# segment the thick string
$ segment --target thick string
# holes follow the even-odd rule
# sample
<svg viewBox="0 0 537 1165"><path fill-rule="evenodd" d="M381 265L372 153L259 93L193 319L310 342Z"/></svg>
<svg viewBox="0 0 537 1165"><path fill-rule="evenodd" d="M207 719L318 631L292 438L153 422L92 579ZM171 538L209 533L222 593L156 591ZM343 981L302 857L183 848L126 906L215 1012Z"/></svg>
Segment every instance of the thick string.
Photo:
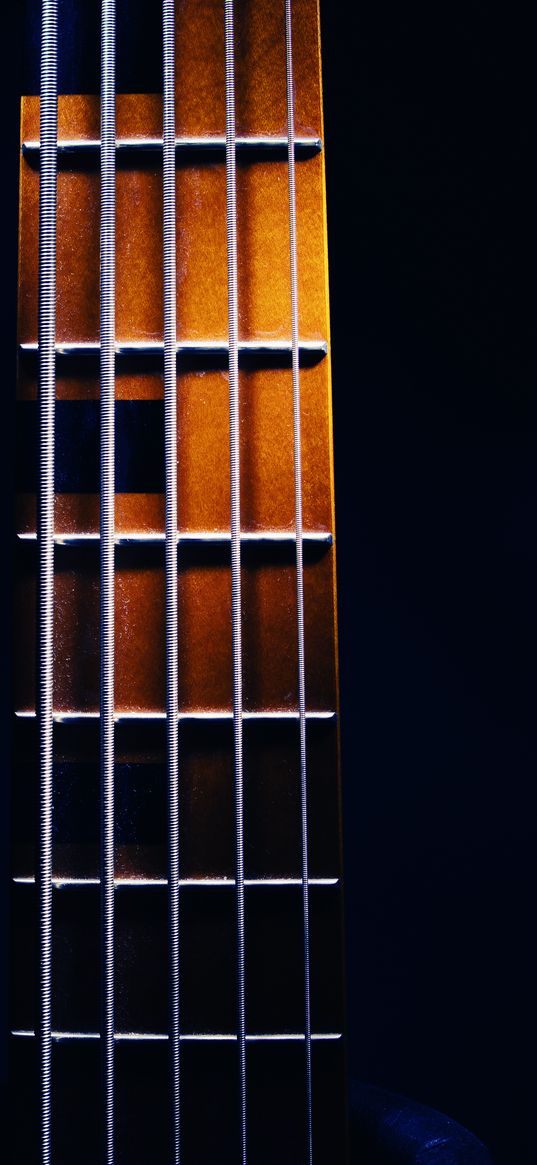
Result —
<svg viewBox="0 0 537 1165"><path fill-rule="evenodd" d="M57 144L57 0L42 0L40 131L39 280L38 331L39 359L39 476L37 526L38 534L38 606L37 712L39 747L39 828L38 832L39 1000L38 1026L41 1118L40 1131L42 1165L49 1165L51 1158L51 993L52 971L52 823L53 801L53 630L54 608L54 455L56 288Z"/></svg>
<svg viewBox="0 0 537 1165"><path fill-rule="evenodd" d="M115 0L102 0L101 55L101 200L100 245L101 266L100 281L100 468L101 472L100 517L100 726L101 804L101 943L102 965L102 1041L104 1120L104 1159L107 1165L113 1165L114 1159L114 519L115 462L114 453L115 429L114 404L115 338Z"/></svg>
<svg viewBox="0 0 537 1165"><path fill-rule="evenodd" d="M301 862L303 905L304 1000L306 1092L307 1114L307 1161L312 1165L313 1155L312 1114L311 1006L310 981L309 890L308 845L306 709L304 623L304 591L301 429L301 408L299 342L296 202L294 99L291 0L285 0L286 88L287 114L290 262L292 352L294 483L296 543L296 574L298 693L300 754L301 838Z"/></svg>
<svg viewBox="0 0 537 1165"><path fill-rule="evenodd" d="M225 0L226 160L226 208L227 230L229 367L231 553L234 759L234 777L236 846L237 973L237 1008L241 1148L242 1165L246 1165L247 1155L246 1040L245 987L244 861L243 786L243 747L241 569L240 458L238 347L237 209L236 194L235 68L234 63L234 0Z"/></svg>
<svg viewBox="0 0 537 1165"><path fill-rule="evenodd" d="M178 608L177 585L177 389L176 366L176 254L175 115L175 25L174 0L163 0L163 270L164 348L165 450L165 575L166 597L166 708L167 722L169 949L169 1005L172 1147L172 1159L175 1165L180 1163L180 1016L179 971L180 937L179 914L179 793L178 755Z"/></svg>

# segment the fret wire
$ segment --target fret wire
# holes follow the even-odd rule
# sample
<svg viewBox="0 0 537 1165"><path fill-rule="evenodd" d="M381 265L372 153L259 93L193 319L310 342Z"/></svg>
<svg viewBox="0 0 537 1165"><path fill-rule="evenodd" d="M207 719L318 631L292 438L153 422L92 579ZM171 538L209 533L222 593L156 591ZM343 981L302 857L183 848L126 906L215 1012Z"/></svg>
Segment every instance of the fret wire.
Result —
<svg viewBox="0 0 537 1165"><path fill-rule="evenodd" d="M285 710L273 710L267 709L258 711L243 711L242 721L258 721L269 720L282 721L297 720L299 716L298 712ZM225 710L196 710L179 712L179 721L224 721L233 719L233 712ZM144 711L131 711L116 711L114 717L116 723L151 721L163 721L166 717L166 712ZM66 723L76 721L99 720L99 711L66 710L54 713L54 723ZM306 712L307 720L334 720L338 717L335 710L320 710ZM31 710L19 710L15 712L16 719L29 720L35 719L35 713Z"/></svg>
<svg viewBox="0 0 537 1165"><path fill-rule="evenodd" d="M115 1132L114 1111L115 1092L114 1033L114 514L115 467L114 459L115 293L115 0L102 0L101 51L101 188L100 243L101 268L100 283L100 424L101 443L100 556L100 690L101 846L101 947L102 969L102 1042L104 1129L104 1150L106 1165L113 1165Z"/></svg>
<svg viewBox="0 0 537 1165"><path fill-rule="evenodd" d="M303 906L304 1010L306 1095L307 1117L307 1155L308 1165L313 1163L313 1109L312 1086L310 963L308 841L306 707L305 664L303 535L302 494L301 409L299 347L298 290L296 188L295 161L294 92L292 33L292 0L284 0L285 6L286 101L287 109L290 270L292 356L294 487L296 539L296 591L297 615L298 695L300 755L301 839Z"/></svg>
<svg viewBox="0 0 537 1165"><path fill-rule="evenodd" d="M40 140L41 144L39 204L39 303L38 307L39 365L39 479L37 508L38 586L37 622L38 626L37 705L39 748L38 903L39 995L38 1022L40 1104L40 1157L42 1165L51 1165L51 1102L52 1080L51 1027L52 951L52 825L53 803L53 722L54 538L54 437L55 381L57 186L57 0L42 0L41 24Z"/></svg>
<svg viewBox="0 0 537 1165"><path fill-rule="evenodd" d="M235 880L227 877L187 877L178 881L179 888L231 888L235 886ZM168 885L167 878L141 877L119 877L115 879L115 889L129 889L141 887L163 887ZM245 878L245 887L302 887L302 879L293 877L279 878L266 877L257 879ZM53 888L60 889L76 887L97 886L101 883L99 877L53 876L52 881ZM309 884L313 886L335 886L339 883L337 877L328 878L310 877ZM13 877L13 883L19 885L34 885L33 875Z"/></svg>
<svg viewBox="0 0 537 1165"><path fill-rule="evenodd" d="M180 153L213 151L217 154L225 150L226 140L224 135L188 135L175 138L175 150ZM275 155L287 148L287 138L276 135L236 135L236 148L242 152L266 151ZM163 140L154 136L140 137L124 137L116 139L116 151L121 152L157 152L163 148ZM58 143L59 154L66 154L84 152L93 152L100 149L100 139L82 138L61 138ZM298 152L307 157L322 150L322 140L314 135L295 136L295 145ZM22 142L22 149L25 154L31 156L39 151L40 145L38 140L29 139Z"/></svg>
<svg viewBox="0 0 537 1165"><path fill-rule="evenodd" d="M246 1042L279 1042L283 1043L303 1041L305 1037L303 1033L297 1032L278 1032L274 1033L247 1033ZM203 1043L226 1042L234 1042L238 1039L235 1033L210 1033L196 1032L181 1034L181 1042ZM169 1038L167 1033L117 1031L115 1035L115 1042L166 1042ZM99 1032L52 1030L52 1039L56 1042L86 1040L100 1040ZM340 1041L342 1037L342 1032L314 1032L310 1038L314 1041ZM30 1039L34 1037L34 1031L30 1029L15 1029L10 1032L12 1037L17 1038Z"/></svg>
<svg viewBox="0 0 537 1165"><path fill-rule="evenodd" d="M261 338L256 340L239 340L238 347L240 354L255 356L287 355L292 352L292 344L290 340L282 339L274 340ZM181 340L177 342L176 349L178 356L191 354L200 356L207 355L227 356L229 347L227 340ZM151 340L118 340L116 344L116 356L150 355L163 353L163 342ZM56 344L56 353L61 356L98 354L100 345L98 341L61 341ZM299 344L300 351L306 356L322 358L327 355L328 347L326 340L301 340ZM31 353L37 351L37 342L28 341L20 344L20 352Z"/></svg>
<svg viewBox="0 0 537 1165"><path fill-rule="evenodd" d="M234 743L234 774L236 849L237 974L237 1027L241 1152L242 1165L247 1161L246 1033L245 986L244 851L243 791L242 676L240 468L239 376L238 371L238 285L237 238L235 88L234 37L234 0L225 0L224 11L226 112L226 208L227 256L229 359L231 561L232 607L233 709Z"/></svg>
<svg viewBox="0 0 537 1165"><path fill-rule="evenodd" d="M169 1025L171 1093L171 1131L172 1157L175 1165L180 1163L180 997L179 974L180 940L179 895L179 857L178 684L177 475L176 288L176 225L175 142L175 0L163 0L163 275L164 353L165 461L165 578L166 600L166 727L168 783L168 902L169 924Z"/></svg>
<svg viewBox="0 0 537 1165"><path fill-rule="evenodd" d="M241 530L241 542L256 545L282 545L295 543L296 531L279 530L249 531ZM230 542L230 534L226 531L204 531L177 532L177 544L206 545L215 545ZM165 534L161 531L133 531L115 534L115 544L120 546L133 545L152 545L165 542ZM67 547L98 542L100 537L98 531L87 531L73 532L69 531L62 533L56 532L54 536L55 544ZM334 542L330 531L312 531L304 531L303 541L314 545L329 546ZM30 531L21 531L16 535L19 540L25 542L35 542L37 533Z"/></svg>

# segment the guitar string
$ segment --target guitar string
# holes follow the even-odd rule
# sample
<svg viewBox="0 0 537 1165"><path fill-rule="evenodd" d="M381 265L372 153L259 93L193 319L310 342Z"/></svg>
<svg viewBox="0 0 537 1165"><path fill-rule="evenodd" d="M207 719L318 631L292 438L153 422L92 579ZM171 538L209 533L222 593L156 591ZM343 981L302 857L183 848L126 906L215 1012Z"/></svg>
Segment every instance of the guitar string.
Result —
<svg viewBox="0 0 537 1165"><path fill-rule="evenodd" d="M174 0L163 0L163 291L164 325L165 471L165 577L166 599L166 721L168 788L168 901L169 923L169 1004L172 1144L172 1159L175 1165L180 1163L180 991L179 968L180 944L179 895L179 811L178 710L178 599L177 494L177 386L176 363L176 233L175 132L175 23Z"/></svg>
<svg viewBox="0 0 537 1165"><path fill-rule="evenodd" d="M243 795L243 742L241 564L239 384L238 365L238 303L235 88L234 37L234 0L224 0L226 118L226 199L229 372L231 562L232 608L233 707L236 856L237 972L237 1018L241 1157L242 1165L246 1165L247 1156L246 1034L245 979L244 856Z"/></svg>
<svg viewBox="0 0 537 1165"><path fill-rule="evenodd" d="M38 307L39 387L38 579L37 598L38 652L37 681L37 701L39 756L38 892L39 1006L40 1144L42 1165L51 1165L51 1102L52 1078L51 1021L52 955L52 826L53 804L53 649L54 611L54 495L56 268L57 188L57 0L43 0L41 16L40 142L39 241L39 303Z"/></svg>
<svg viewBox="0 0 537 1165"><path fill-rule="evenodd" d="M101 199L100 222L100 507L100 758L101 780L101 948L102 970L102 1038L104 1145L106 1165L114 1163L114 876L114 616L115 432L114 399L115 350L115 0L102 0L101 31Z"/></svg>
<svg viewBox="0 0 537 1165"><path fill-rule="evenodd" d="M114 3L103 0L102 198L101 225L101 439L101 612L102 666L101 670L103 802L103 913L105 1044L111 1028L113 1041L113 630L114 426L114 316L115 156L115 152ZM235 161L233 29L233 4L228 0L226 7L226 148L230 370L230 436L232 491L232 554L235 762L237 833L239 1044L244 1042L244 902L242 792L242 674L240 608L240 540L238 410L236 195ZM294 435L301 780L303 831L303 862L307 1064L309 1157L311 1161L311 1028L310 1019L308 906L303 582L297 272L296 267L296 198L294 168L294 123L290 0L286 0L286 47L288 119ZM172 179L165 173L165 266L165 379L170 382L169 349L166 332L175 321L175 135L172 106L171 127L164 122L165 169L167 128L172 142ZM171 643L173 622L177 628L176 538L173 539L173 571L167 562L167 630L168 722L177 727L177 716L170 712L170 698L177 709L176 678L177 673L176 632ZM168 399L166 434L166 537L176 521L176 428L175 329L173 325L173 407ZM107 1162L113 1161L113 1063L105 1047L105 1075ZM241 1047L241 1103L243 1161L246 1153L245 1061ZM177 739L169 744L170 788L177 771ZM47 447L53 467L53 411L47 427ZM176 832L173 826L177 787L170 794L170 839ZM164 21L173 19L173 4L164 2ZM178 1131L178 1094L174 1101L174 1126ZM56 177L56 145L54 141L54 212ZM112 898L108 892L110 862L112 869ZM173 309L169 305L170 280L173 284ZM166 100L166 36L165 32L165 108ZM174 258L173 271L169 273L170 252ZM56 7L45 0L43 10ZM178 1077L178 1063L174 1070L174 1087ZM173 208L173 222L169 222L170 204ZM172 885L178 886L178 877L172 877ZM173 458L169 457L172 434ZM43 156L42 173L47 169Z"/></svg>
<svg viewBox="0 0 537 1165"><path fill-rule="evenodd" d="M312 1165L313 1157L313 1116L311 1026L310 956L308 841L306 703L305 663L304 597L302 474L301 431L301 399L299 345L297 236L294 88L292 30L292 0L285 0L286 105L287 109L289 220L292 354L294 491L296 542L296 593L297 617L298 697L300 761L301 841L301 868L302 876L305 1054L307 1125L307 1161Z"/></svg>

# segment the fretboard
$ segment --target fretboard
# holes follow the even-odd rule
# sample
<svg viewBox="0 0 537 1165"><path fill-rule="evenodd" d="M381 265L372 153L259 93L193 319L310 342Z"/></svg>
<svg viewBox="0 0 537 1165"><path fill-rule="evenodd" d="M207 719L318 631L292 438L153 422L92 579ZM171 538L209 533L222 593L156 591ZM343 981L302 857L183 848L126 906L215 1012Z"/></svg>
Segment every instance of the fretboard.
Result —
<svg viewBox="0 0 537 1165"><path fill-rule="evenodd" d="M198 3L164 4L163 95L115 94L113 45L103 53L102 95L59 94L56 131L43 123L56 110L54 55L63 31L48 27L41 96L22 100L18 421L18 591L15 729L13 1074L19 1160L47 1165L175 1164L326 1165L345 1161L334 531L325 211L318 16L315 0ZM113 5L104 1L102 43L113 26ZM57 245L48 253L42 242L55 227Z"/></svg>

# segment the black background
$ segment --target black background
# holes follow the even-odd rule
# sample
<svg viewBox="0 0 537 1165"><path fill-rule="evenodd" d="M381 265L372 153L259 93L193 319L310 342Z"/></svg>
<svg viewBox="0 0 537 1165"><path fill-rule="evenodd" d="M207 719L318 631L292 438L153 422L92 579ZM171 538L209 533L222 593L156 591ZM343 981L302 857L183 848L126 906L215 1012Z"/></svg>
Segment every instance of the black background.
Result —
<svg viewBox="0 0 537 1165"><path fill-rule="evenodd" d="M533 222L530 30L514 7L495 14L487 4L366 3L350 6L322 0L337 498L350 1076L391 1088L446 1111L481 1136L500 1165L534 1165L535 1068L533 835L535 818L537 417L534 367ZM18 106L22 4L4 26L4 222L3 403L7 435L12 431L16 265ZM7 886L7 859L10 619L4 607L3 646L8 690L3 705L2 886ZM1 464L5 498L11 494L10 436ZM5 506L2 544L8 548L12 512ZM122 3L135 37L137 5Z"/></svg>
<svg viewBox="0 0 537 1165"><path fill-rule="evenodd" d="M535 964L533 956L535 790L536 528L537 479L535 374L529 351L535 316L529 277L532 232L529 228L530 84L524 28L512 11L471 2L461 5L366 3L339 13L323 4L324 56L339 563L343 761L351 1073L441 1108L478 1133L501 1163L535 1162Z"/></svg>

